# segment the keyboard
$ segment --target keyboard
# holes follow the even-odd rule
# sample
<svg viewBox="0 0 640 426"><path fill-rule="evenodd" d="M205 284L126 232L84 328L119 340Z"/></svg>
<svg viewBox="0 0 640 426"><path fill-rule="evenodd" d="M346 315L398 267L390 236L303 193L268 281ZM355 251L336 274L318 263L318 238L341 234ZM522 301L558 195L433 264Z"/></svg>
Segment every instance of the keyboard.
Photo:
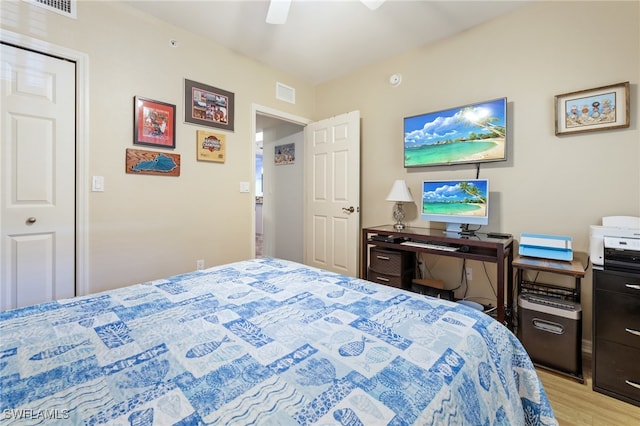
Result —
<svg viewBox="0 0 640 426"><path fill-rule="evenodd" d="M410 241L406 241L399 244L414 247L430 249L437 250L453 252L454 251L458 251L458 247L429 243L424 242Z"/></svg>

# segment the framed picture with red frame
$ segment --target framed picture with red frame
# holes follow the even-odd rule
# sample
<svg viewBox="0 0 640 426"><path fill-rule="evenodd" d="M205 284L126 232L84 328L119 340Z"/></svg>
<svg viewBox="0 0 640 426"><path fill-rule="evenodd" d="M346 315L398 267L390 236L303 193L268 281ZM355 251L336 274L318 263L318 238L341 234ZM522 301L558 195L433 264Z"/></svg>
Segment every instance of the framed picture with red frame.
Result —
<svg viewBox="0 0 640 426"><path fill-rule="evenodd" d="M146 98L134 96L134 144L174 149L176 145L175 138L175 122L176 106L171 104L153 100Z"/></svg>

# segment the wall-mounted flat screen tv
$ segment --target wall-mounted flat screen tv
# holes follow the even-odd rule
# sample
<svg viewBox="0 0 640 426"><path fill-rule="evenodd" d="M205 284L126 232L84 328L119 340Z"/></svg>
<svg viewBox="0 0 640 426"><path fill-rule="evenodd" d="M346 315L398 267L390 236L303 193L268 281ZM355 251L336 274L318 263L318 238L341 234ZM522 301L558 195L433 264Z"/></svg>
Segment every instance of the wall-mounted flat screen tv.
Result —
<svg viewBox="0 0 640 426"><path fill-rule="evenodd" d="M506 142L507 128L507 98L492 100L404 118L404 167L418 167L501 161L507 160Z"/></svg>

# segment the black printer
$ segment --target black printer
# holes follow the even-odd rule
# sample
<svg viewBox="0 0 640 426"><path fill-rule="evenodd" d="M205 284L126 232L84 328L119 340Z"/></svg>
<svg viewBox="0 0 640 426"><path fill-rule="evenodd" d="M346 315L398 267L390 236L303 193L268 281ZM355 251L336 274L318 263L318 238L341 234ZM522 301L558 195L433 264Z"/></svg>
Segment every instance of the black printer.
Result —
<svg viewBox="0 0 640 426"><path fill-rule="evenodd" d="M605 245L604 254L604 265L606 269L635 272L640 272L640 251L635 250L607 247Z"/></svg>

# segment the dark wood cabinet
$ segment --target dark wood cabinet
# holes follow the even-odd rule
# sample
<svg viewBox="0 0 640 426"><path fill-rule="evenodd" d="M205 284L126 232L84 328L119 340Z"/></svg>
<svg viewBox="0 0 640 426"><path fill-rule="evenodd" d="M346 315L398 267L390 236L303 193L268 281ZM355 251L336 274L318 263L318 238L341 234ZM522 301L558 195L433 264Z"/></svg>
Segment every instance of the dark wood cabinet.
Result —
<svg viewBox="0 0 640 426"><path fill-rule="evenodd" d="M375 247L370 247L370 261L367 276L367 280L399 288L410 289L413 276L415 257L413 252L400 251Z"/></svg>
<svg viewBox="0 0 640 426"><path fill-rule="evenodd" d="M640 273L634 273L606 270L594 270L593 281L594 286L593 299L593 390L630 403L640 406L640 340Z"/></svg>

